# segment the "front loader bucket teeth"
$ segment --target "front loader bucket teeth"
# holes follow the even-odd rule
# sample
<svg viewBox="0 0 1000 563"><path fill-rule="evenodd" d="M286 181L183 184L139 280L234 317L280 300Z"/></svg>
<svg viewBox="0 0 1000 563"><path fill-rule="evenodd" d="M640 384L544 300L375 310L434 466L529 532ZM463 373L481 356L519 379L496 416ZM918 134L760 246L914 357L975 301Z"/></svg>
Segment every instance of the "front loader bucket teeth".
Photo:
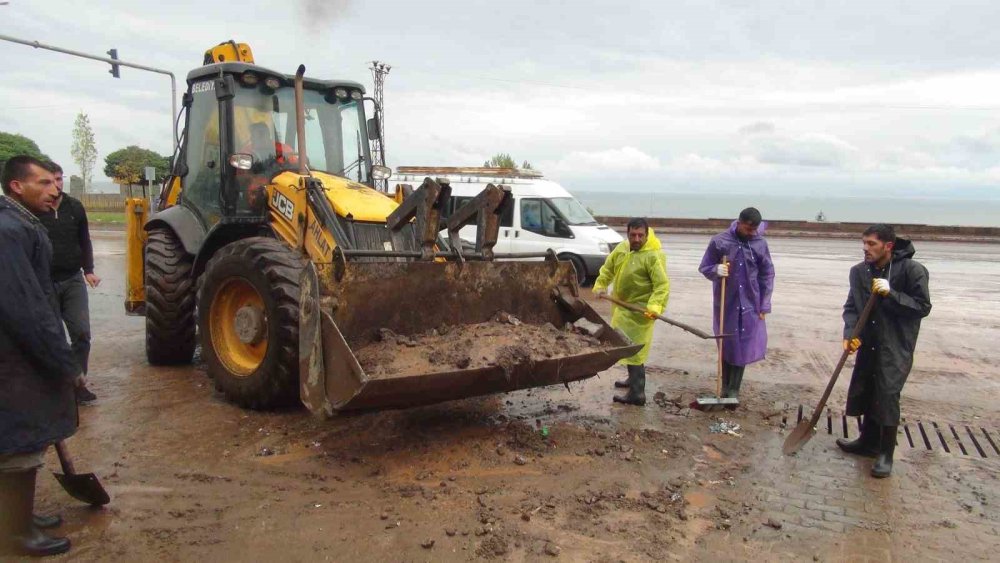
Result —
<svg viewBox="0 0 1000 563"><path fill-rule="evenodd" d="M303 283L303 310L309 302L312 312L302 311L301 326L316 328L311 332L301 329L303 361L301 375L303 403L314 413L328 415L341 410L400 408L587 379L640 349L619 332L614 330L578 295L572 264L548 259L543 262L349 262L337 268L321 266L313 279L320 296L309 300ZM566 343L577 333L565 330L567 322L587 325L590 345L578 349L563 343L493 363L485 352L479 362L427 364L424 359L465 347L481 351L493 345L491 338L469 339L468 334L485 326L496 334L515 333L552 335L552 342ZM405 341L407 353L421 361L387 372L379 365L368 373L358 355L370 363L381 334Z"/></svg>

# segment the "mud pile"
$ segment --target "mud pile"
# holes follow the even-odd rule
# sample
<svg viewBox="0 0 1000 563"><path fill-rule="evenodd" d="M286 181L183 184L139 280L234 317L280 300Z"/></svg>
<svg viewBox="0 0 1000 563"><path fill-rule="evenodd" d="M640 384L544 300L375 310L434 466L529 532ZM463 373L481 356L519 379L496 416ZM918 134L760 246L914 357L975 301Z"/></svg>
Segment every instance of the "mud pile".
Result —
<svg viewBox="0 0 1000 563"><path fill-rule="evenodd" d="M609 347L591 334L593 326L568 324L560 329L550 323L535 325L524 323L508 313L500 312L487 322L467 325L444 325L416 335L400 335L382 327L376 332L375 341L355 351L358 361L371 378L379 378L499 366L510 374L516 365L531 364L537 361L601 351Z"/></svg>

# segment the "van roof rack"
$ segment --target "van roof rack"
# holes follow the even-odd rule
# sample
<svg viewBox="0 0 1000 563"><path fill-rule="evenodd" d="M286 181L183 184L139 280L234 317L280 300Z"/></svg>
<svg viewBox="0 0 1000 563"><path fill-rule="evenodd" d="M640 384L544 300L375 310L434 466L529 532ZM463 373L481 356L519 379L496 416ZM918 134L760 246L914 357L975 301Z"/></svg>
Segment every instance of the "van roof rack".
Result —
<svg viewBox="0 0 1000 563"><path fill-rule="evenodd" d="M540 171L530 169L485 167L436 167L414 166L400 166L396 168L398 174L406 175L443 176L475 176L519 178L531 178L535 179L544 177Z"/></svg>

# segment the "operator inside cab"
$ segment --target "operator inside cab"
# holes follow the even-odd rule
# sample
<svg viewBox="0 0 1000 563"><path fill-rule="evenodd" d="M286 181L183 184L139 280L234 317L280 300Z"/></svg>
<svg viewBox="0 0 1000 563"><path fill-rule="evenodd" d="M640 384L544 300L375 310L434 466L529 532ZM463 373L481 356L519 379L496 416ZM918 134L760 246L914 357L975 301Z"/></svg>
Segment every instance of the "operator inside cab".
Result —
<svg viewBox="0 0 1000 563"><path fill-rule="evenodd" d="M250 139L240 152L250 154L254 157L254 164L252 171L259 174L275 174L285 168L298 164L298 156L292 147L287 144L275 141L272 128L261 122L250 123Z"/></svg>

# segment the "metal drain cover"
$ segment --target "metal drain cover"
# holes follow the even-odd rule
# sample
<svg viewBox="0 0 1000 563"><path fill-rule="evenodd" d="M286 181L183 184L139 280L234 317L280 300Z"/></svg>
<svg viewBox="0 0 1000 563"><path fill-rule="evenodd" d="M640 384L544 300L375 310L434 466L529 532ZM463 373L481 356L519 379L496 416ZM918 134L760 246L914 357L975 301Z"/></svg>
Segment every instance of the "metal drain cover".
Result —
<svg viewBox="0 0 1000 563"><path fill-rule="evenodd" d="M944 453L965 456L975 459L1000 458L1000 433L982 427L922 420L912 421L903 418L897 432L897 446L906 446L912 449L943 452ZM862 417L851 417L827 408L819 423L817 431L825 430L828 434L847 439L856 438L860 432ZM802 421L805 416L811 414L811 410L800 404L795 407L785 404L783 408L782 422L785 428L793 427ZM794 423L789 422L789 418L794 418Z"/></svg>

